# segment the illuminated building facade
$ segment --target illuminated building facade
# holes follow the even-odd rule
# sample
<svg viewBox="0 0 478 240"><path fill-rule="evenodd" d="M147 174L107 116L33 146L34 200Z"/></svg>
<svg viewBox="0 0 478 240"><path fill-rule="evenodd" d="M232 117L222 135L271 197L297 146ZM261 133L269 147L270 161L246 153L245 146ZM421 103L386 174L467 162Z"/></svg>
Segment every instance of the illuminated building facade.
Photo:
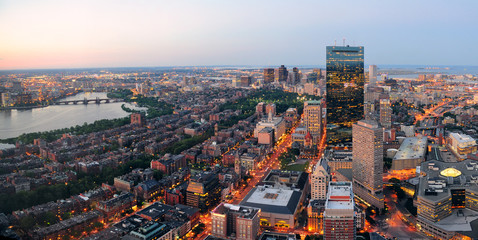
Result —
<svg viewBox="0 0 478 240"><path fill-rule="evenodd" d="M203 212L205 212L215 205L220 201L221 197L221 188L217 174L210 172L203 172L195 175L190 178L186 193L187 205L198 208Z"/></svg>
<svg viewBox="0 0 478 240"><path fill-rule="evenodd" d="M327 46L326 51L326 89L327 119L327 123L350 127L356 122L364 117L364 48L361 46L357 47L343 46Z"/></svg>
<svg viewBox="0 0 478 240"><path fill-rule="evenodd" d="M466 159L467 155L472 153L476 153L478 150L478 143L477 145L475 138L474 140L471 136L464 134L454 133L450 133L449 137L448 138L448 145L449 147L455 155L455 156L459 158L459 160L463 160Z"/></svg>
<svg viewBox="0 0 478 240"><path fill-rule="evenodd" d="M362 120L353 125L352 133L353 137L353 177L354 193L368 203L380 209L384 209L383 184L383 130L376 121L368 120Z"/></svg>
<svg viewBox="0 0 478 240"><path fill-rule="evenodd" d="M322 110L322 102L320 101L306 101L304 104L304 124L306 128L306 131L310 133L313 138L313 142L316 143L320 141L320 137L322 132L323 124L322 126L323 121Z"/></svg>
<svg viewBox="0 0 478 240"><path fill-rule="evenodd" d="M392 113L391 104L389 99L380 99L380 123L384 128L389 129L391 128L391 119Z"/></svg>
<svg viewBox="0 0 478 240"><path fill-rule="evenodd" d="M265 84L274 82L274 69L272 68L265 68L263 71L263 80L264 78L263 83Z"/></svg>

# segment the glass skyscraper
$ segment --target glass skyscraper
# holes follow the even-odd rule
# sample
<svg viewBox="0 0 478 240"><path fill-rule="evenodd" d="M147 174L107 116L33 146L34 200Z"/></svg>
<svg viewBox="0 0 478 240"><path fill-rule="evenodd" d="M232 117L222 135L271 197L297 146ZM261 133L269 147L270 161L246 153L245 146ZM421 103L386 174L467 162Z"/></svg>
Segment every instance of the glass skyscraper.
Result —
<svg viewBox="0 0 478 240"><path fill-rule="evenodd" d="M351 127L353 123L364 118L364 46L352 47L348 46L326 46L326 91L327 123L331 124L335 124L340 126Z"/></svg>

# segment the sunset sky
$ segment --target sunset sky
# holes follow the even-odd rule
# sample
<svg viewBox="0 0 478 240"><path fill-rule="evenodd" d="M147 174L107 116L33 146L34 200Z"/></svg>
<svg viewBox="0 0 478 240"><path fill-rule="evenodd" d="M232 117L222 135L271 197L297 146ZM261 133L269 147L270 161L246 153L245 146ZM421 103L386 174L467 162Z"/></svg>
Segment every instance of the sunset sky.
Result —
<svg viewBox="0 0 478 240"><path fill-rule="evenodd" d="M365 46L365 64L478 65L478 13L478 1L355 1L290 1L272 0L268 1L246 0L236 1L220 0L182 1L110 0L86 0L76 1L54 0L0 0L0 69L107 67L220 65L325 65L325 46L334 44L341 45L344 37L347 44Z"/></svg>

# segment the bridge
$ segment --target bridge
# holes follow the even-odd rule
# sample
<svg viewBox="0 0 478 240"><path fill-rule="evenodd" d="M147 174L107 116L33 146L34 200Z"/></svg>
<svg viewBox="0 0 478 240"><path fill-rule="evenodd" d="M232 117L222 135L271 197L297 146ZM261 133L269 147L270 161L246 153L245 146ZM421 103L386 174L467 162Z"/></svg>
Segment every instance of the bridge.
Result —
<svg viewBox="0 0 478 240"><path fill-rule="evenodd" d="M77 104L82 104L86 105L90 103L100 104L103 103L109 103L120 102L124 102L124 100L122 99L113 99L105 98L103 99L98 97L95 99L89 99L85 98L82 100L75 100L59 101L55 102L55 105L67 105L71 103L76 105Z"/></svg>

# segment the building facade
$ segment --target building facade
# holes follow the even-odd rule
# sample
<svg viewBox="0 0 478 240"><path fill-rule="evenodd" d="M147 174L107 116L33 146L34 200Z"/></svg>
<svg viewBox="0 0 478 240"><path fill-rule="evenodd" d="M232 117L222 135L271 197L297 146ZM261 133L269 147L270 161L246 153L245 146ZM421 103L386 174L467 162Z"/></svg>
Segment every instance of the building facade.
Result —
<svg viewBox="0 0 478 240"><path fill-rule="evenodd" d="M337 46L327 46L326 51L326 89L327 123L350 127L356 122L364 117L364 49L362 46L356 47L345 46L341 47Z"/></svg>
<svg viewBox="0 0 478 240"><path fill-rule="evenodd" d="M327 196L327 190L328 184L331 179L329 166L327 164L326 160L322 158L317 163L311 175L311 199L314 200L325 200Z"/></svg>
<svg viewBox="0 0 478 240"><path fill-rule="evenodd" d="M392 113L391 104L389 99L380 99L380 123L384 128L389 129L391 128L391 117Z"/></svg>
<svg viewBox="0 0 478 240"><path fill-rule="evenodd" d="M379 209L384 209L383 184L383 130L377 122L369 120L362 120L353 125L352 133L353 137L353 179L354 193L365 201Z"/></svg>
<svg viewBox="0 0 478 240"><path fill-rule="evenodd" d="M352 240L356 238L356 223L354 207L354 196L351 182L329 182L329 191L327 195L327 199L325 205L325 210L323 214L324 228L324 239L327 240L337 239Z"/></svg>
<svg viewBox="0 0 478 240"><path fill-rule="evenodd" d="M323 122L322 115L322 102L320 101L306 101L304 104L304 124L306 128L306 130L310 133L313 138L313 142L316 143L320 141L320 137L322 133L322 127L323 129L322 120Z"/></svg>
<svg viewBox="0 0 478 240"><path fill-rule="evenodd" d="M259 230L259 221L260 209L229 204L225 203L220 203L215 209L211 211L211 220L212 224L211 233L214 236L222 238L228 238L234 235L236 240L256 240Z"/></svg>

